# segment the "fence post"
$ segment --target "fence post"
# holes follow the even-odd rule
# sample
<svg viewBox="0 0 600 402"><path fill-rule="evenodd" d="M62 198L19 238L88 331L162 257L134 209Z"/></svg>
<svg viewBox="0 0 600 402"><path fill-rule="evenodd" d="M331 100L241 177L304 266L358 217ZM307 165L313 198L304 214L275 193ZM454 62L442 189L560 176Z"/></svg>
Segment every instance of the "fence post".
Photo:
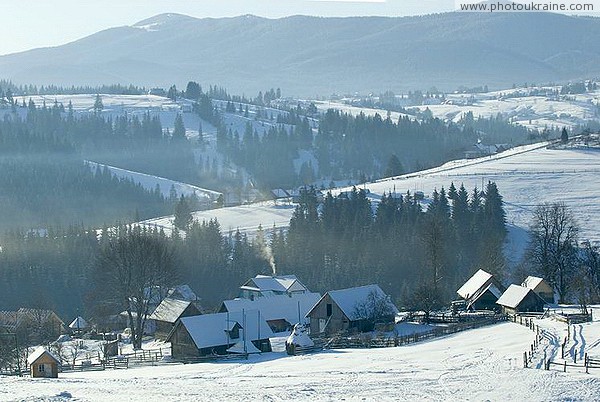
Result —
<svg viewBox="0 0 600 402"><path fill-rule="evenodd" d="M564 364L564 371L566 374L567 368L567 364L565 359Z"/></svg>
<svg viewBox="0 0 600 402"><path fill-rule="evenodd" d="M574 350L574 363L577 363L577 350Z"/></svg>
<svg viewBox="0 0 600 402"><path fill-rule="evenodd" d="M585 352L584 361L586 372L586 374L589 374L589 367L588 354L586 353Z"/></svg>
<svg viewBox="0 0 600 402"><path fill-rule="evenodd" d="M527 368L528 366L527 352L524 352L524 368Z"/></svg>

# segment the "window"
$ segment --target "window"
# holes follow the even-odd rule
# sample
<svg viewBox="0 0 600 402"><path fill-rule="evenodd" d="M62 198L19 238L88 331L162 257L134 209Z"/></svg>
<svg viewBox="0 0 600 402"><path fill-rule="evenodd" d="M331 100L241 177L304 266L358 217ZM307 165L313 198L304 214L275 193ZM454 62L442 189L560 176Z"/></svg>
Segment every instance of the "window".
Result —
<svg viewBox="0 0 600 402"><path fill-rule="evenodd" d="M330 303L329 302L326 306L327 313L327 317L330 317L332 314L332 304Z"/></svg>
<svg viewBox="0 0 600 402"><path fill-rule="evenodd" d="M44 371L45 373L45 366L44 364L40 364L38 367L38 371L43 373Z"/></svg>

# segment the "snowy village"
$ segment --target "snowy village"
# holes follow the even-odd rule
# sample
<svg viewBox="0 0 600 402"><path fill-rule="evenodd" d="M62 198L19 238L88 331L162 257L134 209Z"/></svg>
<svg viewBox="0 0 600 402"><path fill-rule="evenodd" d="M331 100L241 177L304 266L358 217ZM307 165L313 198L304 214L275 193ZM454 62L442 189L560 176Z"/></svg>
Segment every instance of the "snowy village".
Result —
<svg viewBox="0 0 600 402"><path fill-rule="evenodd" d="M565 3L571 12L491 12L489 2L314 0L220 0L186 1L22 2L7 0L0 8L0 98L0 401L88 402L93 401L600 401L600 178L600 21L590 4Z"/></svg>

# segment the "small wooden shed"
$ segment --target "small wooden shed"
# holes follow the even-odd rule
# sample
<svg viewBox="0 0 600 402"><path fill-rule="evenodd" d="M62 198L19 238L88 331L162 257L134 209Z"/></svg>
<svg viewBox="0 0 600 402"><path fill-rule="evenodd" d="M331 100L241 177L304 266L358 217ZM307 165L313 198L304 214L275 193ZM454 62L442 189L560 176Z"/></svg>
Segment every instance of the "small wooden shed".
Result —
<svg viewBox="0 0 600 402"><path fill-rule="evenodd" d="M58 368L61 362L55 356L43 347L39 347L28 357L27 362L30 368L30 374L32 378L58 378Z"/></svg>

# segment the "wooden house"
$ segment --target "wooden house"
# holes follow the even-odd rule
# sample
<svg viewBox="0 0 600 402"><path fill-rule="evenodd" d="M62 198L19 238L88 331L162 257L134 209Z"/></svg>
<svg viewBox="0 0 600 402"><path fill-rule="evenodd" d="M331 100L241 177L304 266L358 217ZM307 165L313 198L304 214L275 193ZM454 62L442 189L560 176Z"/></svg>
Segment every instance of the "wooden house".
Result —
<svg viewBox="0 0 600 402"><path fill-rule="evenodd" d="M200 311L193 302L169 298L165 298L148 318L155 322L155 337L164 340L169 334L179 318L200 315Z"/></svg>
<svg viewBox="0 0 600 402"><path fill-rule="evenodd" d="M471 311L480 310L499 310L499 307L496 303L504 290L504 287L494 278L492 274L480 269L457 291L458 295L464 300L465 300L467 309Z"/></svg>
<svg viewBox="0 0 600 402"><path fill-rule="evenodd" d="M28 337L32 342L39 343L46 341L53 340L65 332L65 324L56 313L50 310L25 308L21 308L15 311L0 311L0 326L12 333L15 333L21 337Z"/></svg>
<svg viewBox="0 0 600 402"><path fill-rule="evenodd" d="M555 301L553 288L542 278L533 276L528 276L522 284L522 286L531 289L547 303L553 304Z"/></svg>
<svg viewBox="0 0 600 402"><path fill-rule="evenodd" d="M267 297L279 295L290 295L308 293L309 291L307 287L299 281L295 275L272 276L258 275L257 276L245 282L240 288L240 293L239 297L252 300L261 297Z"/></svg>
<svg viewBox="0 0 600 402"><path fill-rule="evenodd" d="M309 293L298 293L287 295L282 294L269 297L258 297L252 300L250 299L238 298L231 300L225 300L221 305L219 312L237 312L253 310L258 310L261 316L267 323L274 333L289 332L295 324L299 323L304 324L306 320L306 315L311 308L318 302L321 297L319 293L307 292Z"/></svg>
<svg viewBox="0 0 600 402"><path fill-rule="evenodd" d="M337 332L350 330L361 331L371 331L376 323L393 323L398 310L388 297L377 284L363 286L327 292L306 315L309 319L310 333L314 335L319 334L332 334Z"/></svg>
<svg viewBox="0 0 600 402"><path fill-rule="evenodd" d="M177 360L191 360L205 356L220 355L231 353L254 353L271 351L271 346L269 338L273 336L273 333L265 321L256 310L240 312L209 314L180 318L166 340L171 343L172 357Z"/></svg>
<svg viewBox="0 0 600 402"><path fill-rule="evenodd" d="M43 347L40 347L27 357L27 362L30 368L30 374L32 378L58 378L58 370L60 363L59 359Z"/></svg>
<svg viewBox="0 0 600 402"><path fill-rule="evenodd" d="M525 287L512 284L501 296L496 303L502 307L502 312L506 314L516 314L526 312L543 312L545 301L531 289Z"/></svg>

